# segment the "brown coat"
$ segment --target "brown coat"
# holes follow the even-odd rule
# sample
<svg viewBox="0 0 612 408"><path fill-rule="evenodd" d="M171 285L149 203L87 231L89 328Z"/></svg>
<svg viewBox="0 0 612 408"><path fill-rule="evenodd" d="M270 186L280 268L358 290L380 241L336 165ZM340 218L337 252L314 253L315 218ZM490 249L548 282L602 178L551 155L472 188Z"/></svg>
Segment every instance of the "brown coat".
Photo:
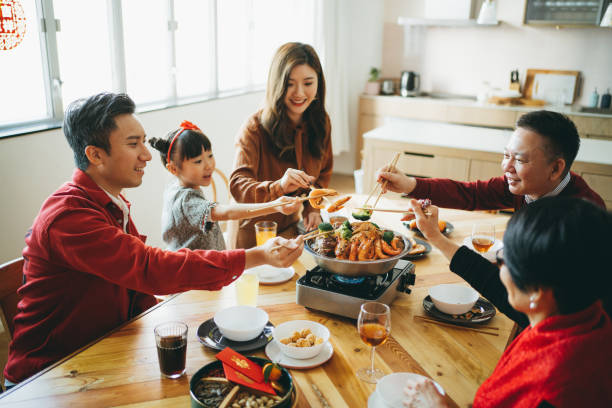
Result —
<svg viewBox="0 0 612 408"><path fill-rule="evenodd" d="M230 189L235 201L243 203L262 203L271 201L283 195L280 185L280 179L288 168L299 169L316 178L315 185L324 188L328 186L332 171L333 159L331 140L331 129L328 118L327 133L324 142L324 151L321 159L314 158L309 151L303 129L299 128L295 130L296 161L292 162L279 159L278 155L272 151L265 134L260 126L259 116L261 112L257 112L249 118L238 134L236 145L236 155L234 163L234 169L230 177ZM238 235L237 248L248 248L255 245L254 223L263 219L277 221L279 235L286 229L295 225L300 218L297 213L286 216L280 213L275 213L265 216L242 221ZM316 210L306 202L302 215L304 216ZM310 192L307 190L298 190L290 195L297 195Z"/></svg>

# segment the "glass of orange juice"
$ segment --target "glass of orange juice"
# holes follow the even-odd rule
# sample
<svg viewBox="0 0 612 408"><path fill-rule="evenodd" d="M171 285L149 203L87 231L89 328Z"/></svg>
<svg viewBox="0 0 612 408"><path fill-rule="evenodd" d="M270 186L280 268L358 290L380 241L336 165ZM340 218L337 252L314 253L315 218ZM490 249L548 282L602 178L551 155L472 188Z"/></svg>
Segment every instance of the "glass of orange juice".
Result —
<svg viewBox="0 0 612 408"><path fill-rule="evenodd" d="M244 273L235 283L237 303L239 305L244 305L257 306L257 300L259 283L259 279L257 273Z"/></svg>
<svg viewBox="0 0 612 408"><path fill-rule="evenodd" d="M255 223L256 245L259 246L264 244L268 240L272 238L276 237L277 231L277 223L273 221L259 221Z"/></svg>

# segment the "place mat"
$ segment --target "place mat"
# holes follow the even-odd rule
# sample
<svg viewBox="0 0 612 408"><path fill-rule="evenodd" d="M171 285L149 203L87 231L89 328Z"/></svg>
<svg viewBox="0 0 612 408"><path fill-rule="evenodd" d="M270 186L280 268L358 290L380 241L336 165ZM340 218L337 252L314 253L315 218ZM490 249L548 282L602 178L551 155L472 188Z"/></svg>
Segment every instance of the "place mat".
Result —
<svg viewBox="0 0 612 408"><path fill-rule="evenodd" d="M270 322L268 322L259 336L252 340L243 342L229 340L223 336L212 318L202 323L198 328L197 333L199 341L204 345L213 349L222 350L229 347L238 352L244 352L258 349L269 343L273 337L273 331L274 325Z"/></svg>
<svg viewBox="0 0 612 408"><path fill-rule="evenodd" d="M466 319L447 314L440 311L436 308L430 296L428 294L423 301L423 306L427 313L440 320L455 324L463 325L484 323L490 320L496 314L496 310L492 303L482 297L479 298L474 306L481 309L481 313L474 314L471 318Z"/></svg>

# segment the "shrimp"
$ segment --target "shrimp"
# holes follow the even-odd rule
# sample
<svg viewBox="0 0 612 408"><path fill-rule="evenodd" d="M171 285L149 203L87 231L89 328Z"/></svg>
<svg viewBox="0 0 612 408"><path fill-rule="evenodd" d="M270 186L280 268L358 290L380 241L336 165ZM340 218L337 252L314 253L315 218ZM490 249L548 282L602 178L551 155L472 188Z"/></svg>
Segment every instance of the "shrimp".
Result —
<svg viewBox="0 0 612 408"><path fill-rule="evenodd" d="M400 237L396 235L397 236L394 236L391 242L391 245L394 250L399 250L401 251L400 243L401 241Z"/></svg>
<svg viewBox="0 0 612 408"><path fill-rule="evenodd" d="M334 253L335 251L336 258L341 259L347 259L349 254L351 245L350 245L349 241L345 239L339 238L336 245L335 249Z"/></svg>
<svg viewBox="0 0 612 408"><path fill-rule="evenodd" d="M383 240L381 240L382 249L384 253L394 256L394 255L398 255L401 251L400 249L393 249L393 247L388 244Z"/></svg>
<svg viewBox="0 0 612 408"><path fill-rule="evenodd" d="M358 260L361 261L365 261L371 259L370 251L372 247L372 241L370 240L364 240L359 247L358 256Z"/></svg>
<svg viewBox="0 0 612 408"><path fill-rule="evenodd" d="M359 244L360 244L359 240L351 240L351 242L349 254L349 260L354 261L356 261L358 257L358 252Z"/></svg>
<svg viewBox="0 0 612 408"><path fill-rule="evenodd" d="M382 245L381 243L382 239L379 239L375 241L375 253L378 258L383 259L389 258L389 256L385 255L382 250Z"/></svg>

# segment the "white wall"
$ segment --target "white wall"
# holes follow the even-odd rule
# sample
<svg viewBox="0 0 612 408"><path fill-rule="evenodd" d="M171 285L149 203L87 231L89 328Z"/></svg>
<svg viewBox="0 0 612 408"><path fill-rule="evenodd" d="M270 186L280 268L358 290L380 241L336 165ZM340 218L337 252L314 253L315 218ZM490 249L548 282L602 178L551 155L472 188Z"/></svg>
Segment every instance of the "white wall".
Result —
<svg viewBox="0 0 612 408"><path fill-rule="evenodd" d="M61 129L9 138L0 139L0 184L3 191L0 210L2 230L0 237L0 264L20 256L24 243L24 236L38 212L43 201L64 182L70 179L74 168L73 156ZM245 119L259 108L263 99L263 91L237 97L226 98L169 109L139 114L148 137L158 137L177 127L182 120L189 120L197 124L211 140L218 168L229 176L234 158L234 139ZM163 247L160 232L160 223L162 204L162 195L165 184L172 176L162 167L158 152L152 149L153 159L147 164L142 186L123 191L132 204L132 216L141 234L148 235L147 244Z"/></svg>
<svg viewBox="0 0 612 408"><path fill-rule="evenodd" d="M586 106L590 94L596 86L600 94L608 87L612 87L612 30L601 28L564 28L560 29L522 25L525 0L498 0L498 19L503 22L497 27L454 28L448 27L429 27L422 30L413 30L413 37L408 36L408 41L417 37L419 43L405 46L404 29L396 24L397 16L422 17L422 1L385 0L385 17L383 63L383 76L399 77L401 70L415 70L421 72L421 90L470 95L477 95L483 80L504 89L508 87L511 70L518 69L523 83L528 68L581 71L584 81L578 103ZM407 56L403 48L409 51Z"/></svg>

